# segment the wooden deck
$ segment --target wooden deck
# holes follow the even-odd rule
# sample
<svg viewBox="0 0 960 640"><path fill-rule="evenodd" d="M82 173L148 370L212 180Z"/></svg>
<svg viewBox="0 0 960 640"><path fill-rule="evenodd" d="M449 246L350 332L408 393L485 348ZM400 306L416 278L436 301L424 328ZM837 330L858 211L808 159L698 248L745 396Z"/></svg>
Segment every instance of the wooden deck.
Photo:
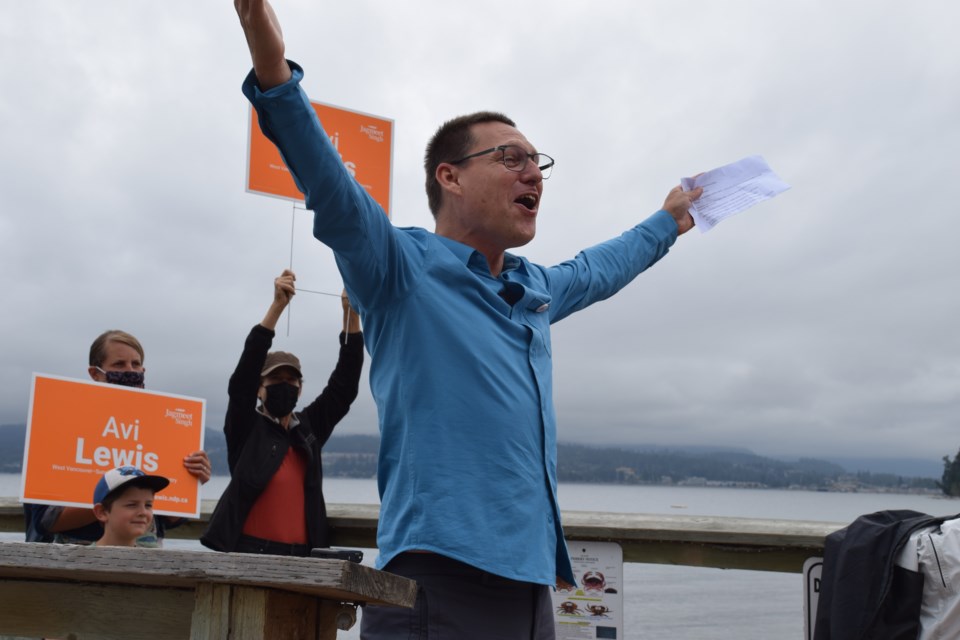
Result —
<svg viewBox="0 0 960 640"><path fill-rule="evenodd" d="M350 562L163 549L103 548L0 542L0 633L23 636L68 637L68 632L84 631L73 638L170 638L334 640L338 616L350 617L355 608L342 603L376 602L411 607L416 592L414 583ZM805 559L822 555L825 537L847 523L670 515L654 515L569 511L562 514L567 540L619 542L625 562L801 573ZM327 504L333 546L375 548L379 508L374 505ZM23 532L22 507L15 498L0 498L0 531ZM170 538L199 539L216 501L203 501L200 518L168 531Z"/></svg>
<svg viewBox="0 0 960 640"><path fill-rule="evenodd" d="M574 540L618 542L622 547L625 562L664 564L801 573L805 558L822 555L825 536L849 523L841 523L671 515L619 514L612 513L568 511L562 514L566 538ZM333 546L376 548L376 530L379 508L373 505L327 504ZM15 498L0 498L0 531L23 531L22 509ZM200 520L191 522L168 532L170 538L198 539L215 505L215 501L203 501Z"/></svg>

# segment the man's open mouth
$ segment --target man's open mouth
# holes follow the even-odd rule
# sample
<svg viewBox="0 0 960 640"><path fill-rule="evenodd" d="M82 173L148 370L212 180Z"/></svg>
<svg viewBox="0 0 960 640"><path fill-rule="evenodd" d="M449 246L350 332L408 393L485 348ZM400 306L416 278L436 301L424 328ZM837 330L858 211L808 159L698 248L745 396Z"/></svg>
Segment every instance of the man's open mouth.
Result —
<svg viewBox="0 0 960 640"><path fill-rule="evenodd" d="M531 211L535 210L538 204L539 198L536 194L528 193L516 198L514 202L526 208Z"/></svg>

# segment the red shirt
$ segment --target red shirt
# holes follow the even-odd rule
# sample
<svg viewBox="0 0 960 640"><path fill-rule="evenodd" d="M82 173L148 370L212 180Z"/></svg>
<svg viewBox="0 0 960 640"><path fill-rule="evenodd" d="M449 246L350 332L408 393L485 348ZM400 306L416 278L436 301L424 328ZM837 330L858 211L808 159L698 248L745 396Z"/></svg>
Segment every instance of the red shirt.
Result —
<svg viewBox="0 0 960 640"><path fill-rule="evenodd" d="M306 456L302 452L291 446L278 469L252 507L244 524L243 534L271 541L293 544L306 544L308 540L305 510L305 496L304 487L307 464Z"/></svg>

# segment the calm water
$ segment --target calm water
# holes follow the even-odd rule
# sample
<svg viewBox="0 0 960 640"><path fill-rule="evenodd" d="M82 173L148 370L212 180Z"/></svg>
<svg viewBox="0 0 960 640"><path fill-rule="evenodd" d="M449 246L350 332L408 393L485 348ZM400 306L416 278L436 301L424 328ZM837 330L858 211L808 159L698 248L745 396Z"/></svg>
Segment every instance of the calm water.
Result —
<svg viewBox="0 0 960 640"><path fill-rule="evenodd" d="M625 564L624 633L627 640L674 638L684 640L800 640L802 636L802 586L801 575L656 565ZM681 487L660 487L578 484L561 484L559 490L561 509L660 514L723 516L805 520L847 523L863 514L884 509L911 509L933 515L949 515L960 512L960 501L938 497L890 494L850 494L795 491ZM328 478L324 482L327 502L379 504L375 480ZM0 496L19 496L19 475L0 474ZM228 482L226 477L215 477L203 489L203 498L217 498ZM168 548L201 549L198 542L169 540ZM338 637L356 640L359 636L357 627ZM363 564L372 565L376 550L367 550ZM0 534L3 539L23 539L15 534Z"/></svg>

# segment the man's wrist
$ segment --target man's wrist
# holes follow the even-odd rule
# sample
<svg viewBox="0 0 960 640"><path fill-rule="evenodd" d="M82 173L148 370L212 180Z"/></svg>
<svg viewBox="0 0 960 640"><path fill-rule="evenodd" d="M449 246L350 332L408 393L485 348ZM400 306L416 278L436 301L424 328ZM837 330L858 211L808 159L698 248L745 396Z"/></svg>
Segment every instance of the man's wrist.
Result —
<svg viewBox="0 0 960 640"><path fill-rule="evenodd" d="M292 71L285 58L279 62L268 65L258 66L254 64L255 73L259 87L264 92L288 82L292 77Z"/></svg>

